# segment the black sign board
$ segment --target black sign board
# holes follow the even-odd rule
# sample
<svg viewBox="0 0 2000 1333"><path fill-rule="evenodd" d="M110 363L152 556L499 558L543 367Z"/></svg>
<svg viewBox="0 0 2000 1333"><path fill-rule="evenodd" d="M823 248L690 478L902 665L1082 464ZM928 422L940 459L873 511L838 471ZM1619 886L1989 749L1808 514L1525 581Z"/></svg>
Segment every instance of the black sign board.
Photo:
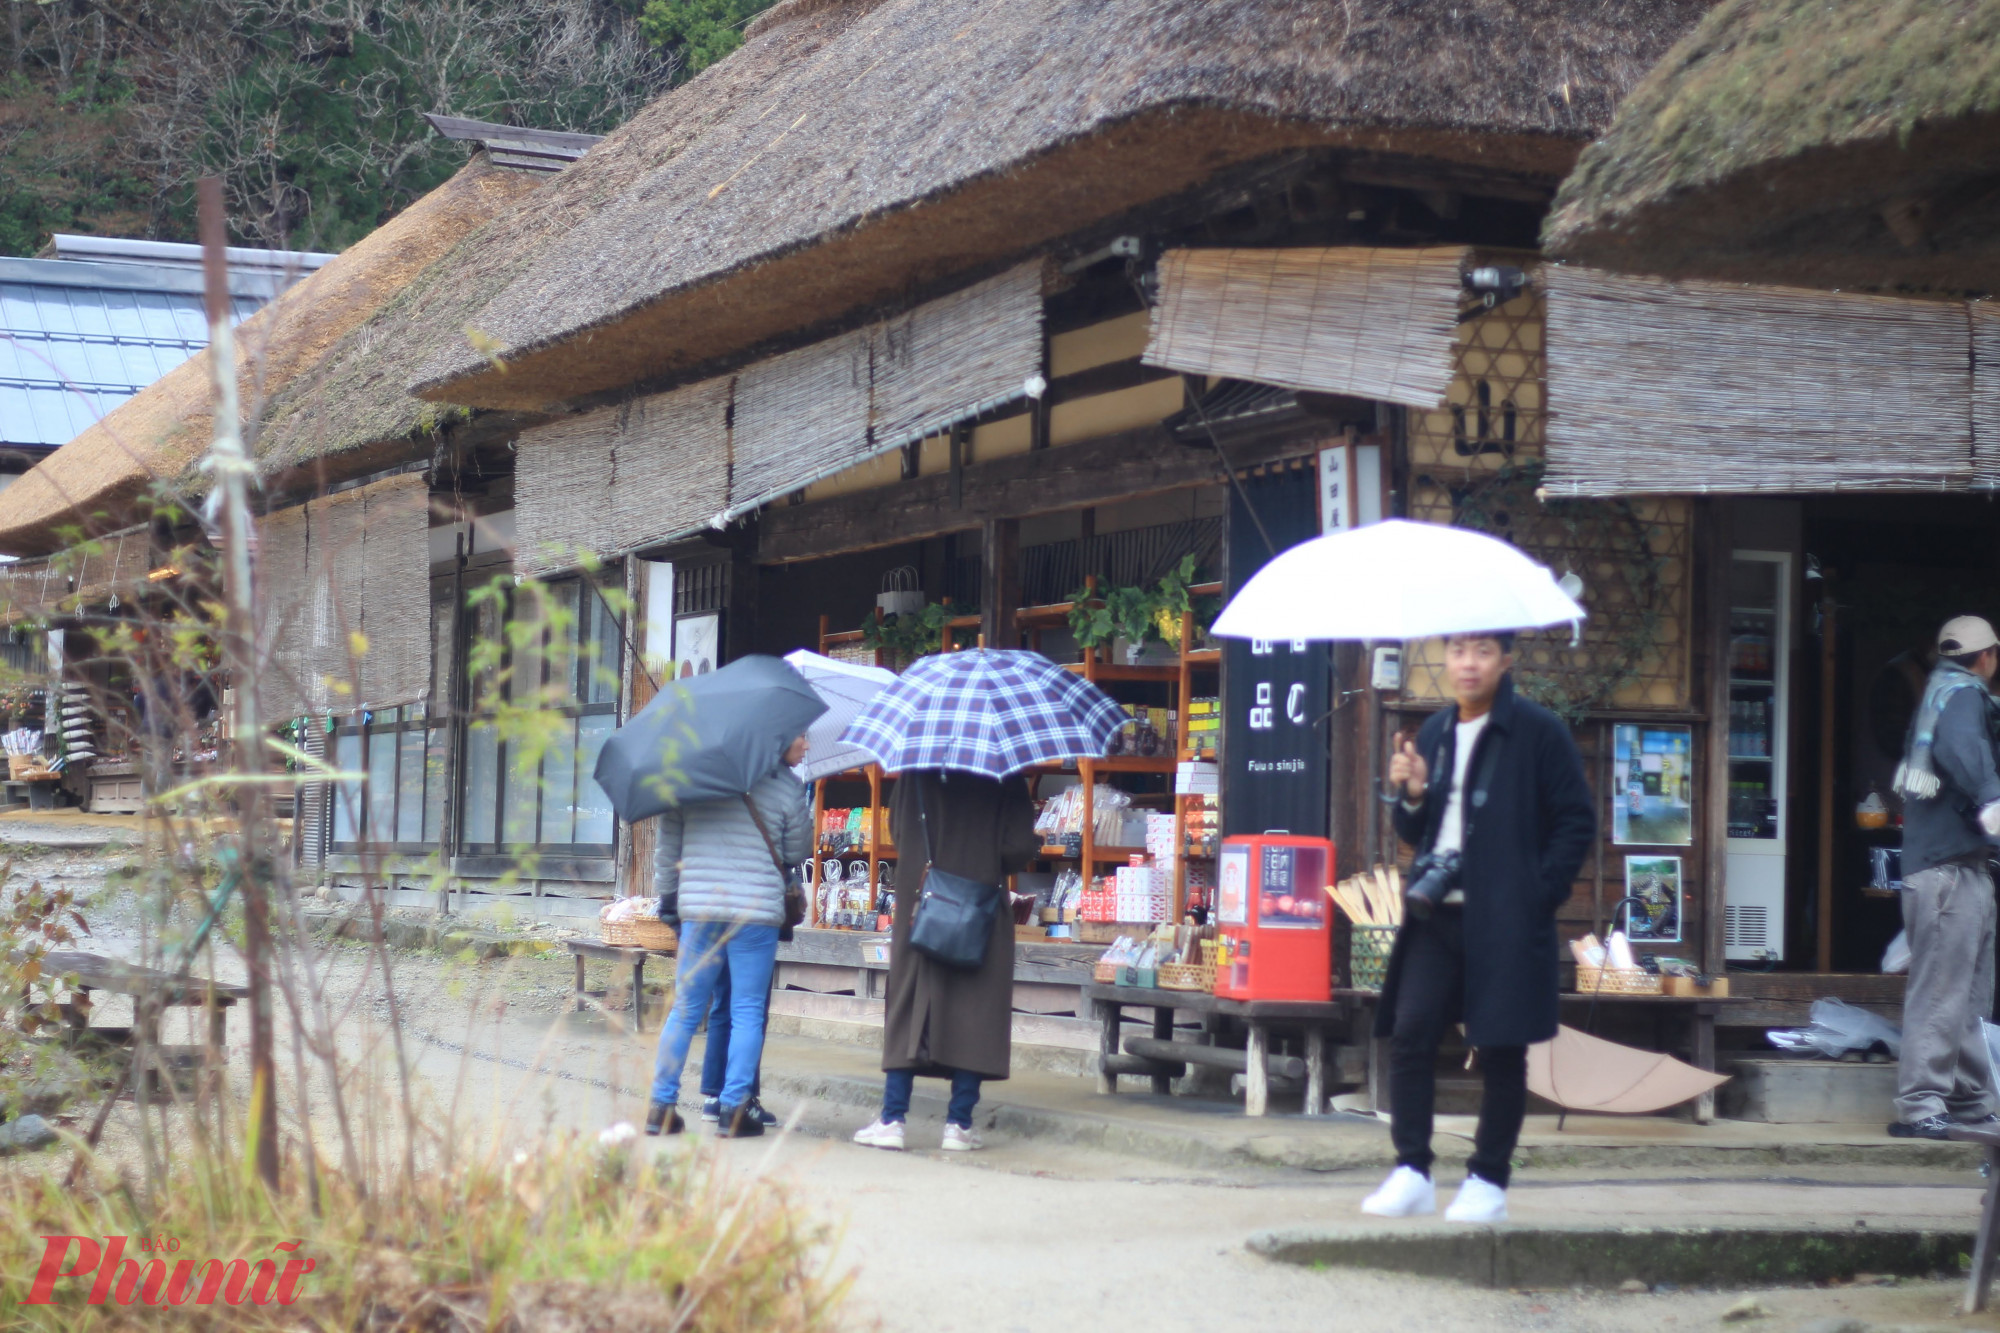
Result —
<svg viewBox="0 0 2000 1333"><path fill-rule="evenodd" d="M1329 767L1330 649L1325 642L1224 640L1225 761L1222 779L1224 836L1282 830L1301 836L1330 836ZM1232 487L1228 537L1228 593L1232 596L1271 558L1264 534L1279 551L1319 535L1317 481L1310 468L1244 479L1242 493Z"/></svg>

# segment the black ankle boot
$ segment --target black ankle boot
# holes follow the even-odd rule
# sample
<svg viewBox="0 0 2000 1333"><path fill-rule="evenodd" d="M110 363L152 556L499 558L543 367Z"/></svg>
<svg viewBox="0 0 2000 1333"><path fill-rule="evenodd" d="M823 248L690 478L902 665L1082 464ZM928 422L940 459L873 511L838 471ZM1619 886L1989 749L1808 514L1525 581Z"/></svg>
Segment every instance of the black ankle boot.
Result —
<svg viewBox="0 0 2000 1333"><path fill-rule="evenodd" d="M663 1133L671 1135L683 1132L685 1124L677 1110L667 1104L655 1102L650 1105L646 1123L646 1133L650 1136L656 1136Z"/></svg>

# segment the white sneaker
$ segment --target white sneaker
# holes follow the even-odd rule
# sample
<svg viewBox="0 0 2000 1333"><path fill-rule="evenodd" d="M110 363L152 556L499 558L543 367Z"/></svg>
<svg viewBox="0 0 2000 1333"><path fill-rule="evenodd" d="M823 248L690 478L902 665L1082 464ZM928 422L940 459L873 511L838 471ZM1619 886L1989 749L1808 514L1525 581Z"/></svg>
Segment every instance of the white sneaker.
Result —
<svg viewBox="0 0 2000 1333"><path fill-rule="evenodd" d="M1446 1220L1460 1223L1487 1224L1507 1221L1506 1189L1475 1175L1468 1175L1445 1213Z"/></svg>
<svg viewBox="0 0 2000 1333"><path fill-rule="evenodd" d="M985 1145L976 1133L968 1127L962 1127L947 1121L944 1130L941 1146L944 1151L965 1152L982 1150Z"/></svg>
<svg viewBox="0 0 2000 1333"><path fill-rule="evenodd" d="M1432 1180L1410 1167L1399 1165L1378 1189L1363 1201L1361 1209L1364 1213L1384 1217L1402 1217L1433 1214L1436 1210L1435 1187Z"/></svg>
<svg viewBox="0 0 2000 1333"><path fill-rule="evenodd" d="M859 1145L893 1151L902 1151L905 1146L903 1122L885 1122L880 1119L855 1133L852 1141Z"/></svg>

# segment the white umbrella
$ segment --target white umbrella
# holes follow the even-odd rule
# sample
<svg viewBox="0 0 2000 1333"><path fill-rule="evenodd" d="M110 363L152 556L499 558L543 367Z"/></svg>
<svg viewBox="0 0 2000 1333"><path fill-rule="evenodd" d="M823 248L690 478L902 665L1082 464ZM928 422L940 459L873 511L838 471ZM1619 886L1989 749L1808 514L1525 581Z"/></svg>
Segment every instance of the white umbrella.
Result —
<svg viewBox="0 0 2000 1333"><path fill-rule="evenodd" d="M809 727L807 756L793 771L805 782L874 762L874 757L860 747L840 742L840 735L877 693L897 680L895 673L883 668L840 661L802 648L787 655L784 660L800 672L829 709Z"/></svg>
<svg viewBox="0 0 2000 1333"><path fill-rule="evenodd" d="M1580 621L1586 612L1558 586L1551 572L1512 545L1478 532L1428 523L1391 520L1308 541L1282 552L1257 572L1221 612L1213 633L1234 638L1273 640L1405 640L1482 631L1519 630Z"/></svg>

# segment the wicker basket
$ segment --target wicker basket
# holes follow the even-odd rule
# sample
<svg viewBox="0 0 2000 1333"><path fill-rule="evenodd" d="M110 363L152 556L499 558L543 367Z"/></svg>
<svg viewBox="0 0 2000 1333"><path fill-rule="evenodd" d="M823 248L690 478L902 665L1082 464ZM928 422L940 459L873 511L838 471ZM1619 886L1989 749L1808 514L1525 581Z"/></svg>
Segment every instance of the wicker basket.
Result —
<svg viewBox="0 0 2000 1333"><path fill-rule="evenodd" d="M1099 960L1093 965L1093 983L1101 985L1110 985L1115 984L1119 968L1117 964Z"/></svg>
<svg viewBox="0 0 2000 1333"><path fill-rule="evenodd" d="M1215 968L1212 962L1205 964L1172 963L1160 965L1157 970L1157 983L1160 988L1185 991L1212 992L1214 984Z"/></svg>
<svg viewBox="0 0 2000 1333"><path fill-rule="evenodd" d="M1380 992L1385 984L1388 962L1398 927L1391 925L1357 925L1350 925L1349 956L1349 983L1351 988L1360 991Z"/></svg>
<svg viewBox="0 0 2000 1333"><path fill-rule="evenodd" d="M608 945L643 948L671 953L677 946L677 936L673 929L656 918L645 917L624 921L601 921L603 941Z"/></svg>
<svg viewBox="0 0 2000 1333"><path fill-rule="evenodd" d="M1638 969L1616 969L1595 967L1587 964L1577 964L1577 993L1583 994L1659 995L1663 993L1661 977Z"/></svg>

